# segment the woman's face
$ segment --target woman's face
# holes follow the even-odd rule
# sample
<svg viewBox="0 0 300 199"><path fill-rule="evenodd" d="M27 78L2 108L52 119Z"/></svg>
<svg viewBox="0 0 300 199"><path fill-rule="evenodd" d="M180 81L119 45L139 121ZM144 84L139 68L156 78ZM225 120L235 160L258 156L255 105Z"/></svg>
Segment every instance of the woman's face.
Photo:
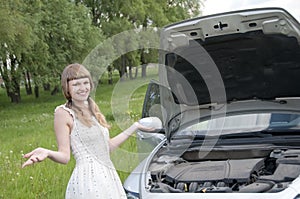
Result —
<svg viewBox="0 0 300 199"><path fill-rule="evenodd" d="M82 102L86 101L87 100L90 93L91 85L89 79L90 78L81 78L79 79L75 79L68 82L69 92L71 96L73 101Z"/></svg>

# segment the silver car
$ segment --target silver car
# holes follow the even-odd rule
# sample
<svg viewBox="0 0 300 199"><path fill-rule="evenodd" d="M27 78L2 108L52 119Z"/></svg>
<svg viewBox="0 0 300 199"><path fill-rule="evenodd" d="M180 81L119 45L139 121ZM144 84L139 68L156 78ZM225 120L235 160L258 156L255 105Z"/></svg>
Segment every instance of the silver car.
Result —
<svg viewBox="0 0 300 199"><path fill-rule="evenodd" d="M150 152L126 180L124 186L129 198L169 198L242 199L246 198L265 199L293 199L300 198L300 54L300 23L283 9L277 8L256 9L237 11L201 17L173 24L164 28L161 34L161 40L159 81L149 83L143 110L143 117L159 117L164 127L155 133L138 132L138 144L141 154L147 154L146 148Z"/></svg>

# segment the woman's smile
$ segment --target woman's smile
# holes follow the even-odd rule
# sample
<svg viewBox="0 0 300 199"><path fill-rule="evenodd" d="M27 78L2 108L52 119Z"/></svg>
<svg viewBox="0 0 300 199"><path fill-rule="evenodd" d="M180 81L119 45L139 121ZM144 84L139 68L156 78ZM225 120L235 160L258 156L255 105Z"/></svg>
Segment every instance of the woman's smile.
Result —
<svg viewBox="0 0 300 199"><path fill-rule="evenodd" d="M75 79L68 82L69 87L69 91L73 101L86 101L90 93L91 86L90 82L88 78L81 78L79 79Z"/></svg>

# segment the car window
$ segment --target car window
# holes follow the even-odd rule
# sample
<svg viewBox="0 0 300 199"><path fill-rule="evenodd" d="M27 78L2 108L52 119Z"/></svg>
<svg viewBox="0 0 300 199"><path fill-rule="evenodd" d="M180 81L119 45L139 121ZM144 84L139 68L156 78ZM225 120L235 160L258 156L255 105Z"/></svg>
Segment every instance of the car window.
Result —
<svg viewBox="0 0 300 199"><path fill-rule="evenodd" d="M161 113L160 106L160 88L158 84L154 83L150 83L147 90L144 103L143 112L142 111L143 116L141 117L148 117L153 116L160 117Z"/></svg>
<svg viewBox="0 0 300 199"><path fill-rule="evenodd" d="M278 128L300 128L300 115L296 114L288 114L272 113L274 114L268 113L263 113L261 114L250 114L242 115L228 116L225 118L218 118L198 123L194 124L186 129L188 131L197 131L202 132L206 130L241 130L241 132L259 130L257 129Z"/></svg>

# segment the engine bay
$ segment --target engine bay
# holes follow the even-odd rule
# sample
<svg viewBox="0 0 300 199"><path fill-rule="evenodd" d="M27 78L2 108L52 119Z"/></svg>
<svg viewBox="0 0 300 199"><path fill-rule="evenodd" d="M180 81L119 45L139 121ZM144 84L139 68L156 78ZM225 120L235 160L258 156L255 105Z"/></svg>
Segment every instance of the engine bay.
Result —
<svg viewBox="0 0 300 199"><path fill-rule="evenodd" d="M180 155L175 155L174 149L170 151L170 147L162 147L153 159L149 167L149 191L163 193L182 193L186 192L201 193L268 193L280 192L288 187L290 183L300 175L300 149L275 148L269 147L258 147L230 149L212 149L209 153L194 149L189 149L185 151Z"/></svg>

